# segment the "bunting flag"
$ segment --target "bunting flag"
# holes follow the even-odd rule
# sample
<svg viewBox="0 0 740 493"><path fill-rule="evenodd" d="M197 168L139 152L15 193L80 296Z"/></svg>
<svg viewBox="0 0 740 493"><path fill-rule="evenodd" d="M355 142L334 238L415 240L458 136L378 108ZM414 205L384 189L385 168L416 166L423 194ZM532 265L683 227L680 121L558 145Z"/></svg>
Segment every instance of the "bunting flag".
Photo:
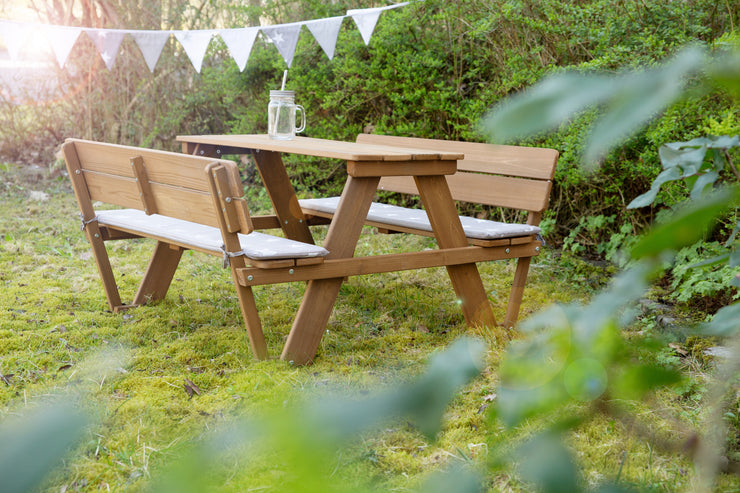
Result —
<svg viewBox="0 0 740 493"><path fill-rule="evenodd" d="M64 26L49 26L46 31L47 38L56 57L59 67L63 68L70 53L81 33L79 29L72 28Z"/></svg>
<svg viewBox="0 0 740 493"><path fill-rule="evenodd" d="M409 2L390 6L378 8L362 9L348 10L347 15L353 19L359 30L365 44L368 45L373 32L380 16L383 11L407 5Z"/></svg>
<svg viewBox="0 0 740 493"><path fill-rule="evenodd" d="M405 2L384 7L348 10L346 15L277 25L229 29L158 31L82 28L24 23L0 19L0 35L12 60L17 60L33 31L36 30L48 40L60 67L64 66L80 34L84 31L94 44L108 69L112 70L125 35L129 34L137 44L149 69L153 71L171 34L177 39L196 71L200 73L203 61L212 38L217 35L223 40L240 71L244 70L260 30L269 43L275 46L289 68L292 64L301 30L304 24L330 60L334 57L339 32L344 18L351 17L359 30L364 42L368 46L380 16L384 11L405 6L411 2Z"/></svg>
<svg viewBox="0 0 740 493"><path fill-rule="evenodd" d="M170 37L170 31L130 31L129 33L135 41L141 52L150 71L153 72L157 62L166 43Z"/></svg>
<svg viewBox="0 0 740 493"><path fill-rule="evenodd" d="M0 23L0 36L4 41L12 60L17 60L19 56L21 48L26 44L26 40L29 38L31 30L28 25L21 23L9 21L4 21Z"/></svg>
<svg viewBox="0 0 740 493"><path fill-rule="evenodd" d="M240 71L244 70L255 41L259 32L259 28L255 27L250 27L246 28L221 30L219 34L229 50Z"/></svg>
<svg viewBox="0 0 740 493"><path fill-rule="evenodd" d="M309 21L308 20L305 24L329 59L332 60L334 55L338 34L345 16L341 16Z"/></svg>
<svg viewBox="0 0 740 493"><path fill-rule="evenodd" d="M215 30L195 30L191 31L173 31L173 33L180 43L197 72L200 73L204 57L213 35L218 32Z"/></svg>
<svg viewBox="0 0 740 493"><path fill-rule="evenodd" d="M109 71L113 68L119 49L124 37L125 32L120 30L100 29L83 29L95 45L105 64Z"/></svg>
<svg viewBox="0 0 740 493"><path fill-rule="evenodd" d="M277 48L289 68L292 63L301 27L303 23L290 23L276 26L264 27L261 30Z"/></svg>

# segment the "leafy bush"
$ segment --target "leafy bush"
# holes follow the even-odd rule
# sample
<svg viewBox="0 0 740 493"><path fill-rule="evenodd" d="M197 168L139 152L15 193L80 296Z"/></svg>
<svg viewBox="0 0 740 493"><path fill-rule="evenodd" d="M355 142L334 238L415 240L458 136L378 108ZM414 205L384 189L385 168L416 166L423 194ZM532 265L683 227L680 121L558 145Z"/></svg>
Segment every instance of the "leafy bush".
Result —
<svg viewBox="0 0 740 493"><path fill-rule="evenodd" d="M484 140L476 123L489 107L509 94L563 68L616 70L626 67L646 67L666 58L687 42L727 44L733 41L726 33L739 22L737 5L710 0L637 2L543 0L463 0L456 2L429 0L384 13L367 47L350 20L344 22L333 61L328 61L317 43L305 32L301 35L287 83L308 111L307 136L352 140L360 131L459 140ZM273 46L257 42L245 71L240 73L221 43L212 43L201 74L194 73L183 51L173 42L167 46L153 75L149 74L136 48L127 40L112 72L106 71L92 45L83 38L64 70L55 74L60 81L56 96L44 105L20 105L6 101L8 111L0 112L3 131L0 152L7 159L51 163L58 142L69 136L176 149L175 134L265 132L268 90L279 87L285 64ZM548 218L554 221L550 242L558 244L588 216L614 217L614 221L593 244L580 243L587 253L598 255L601 246L627 222L638 232L653 220L653 210L625 210L625 205L645 190L660 170L658 144L695 138L706 114L720 115L729 106L726 98L716 93L709 96L697 95L676 107L608 155L599 170L588 175L579 167L584 139L596 115L592 110L579 114L571 126L550 135L536 134L521 142L552 147L562 152ZM345 14L348 8L368 7L368 2L344 0L336 2L274 0L243 5L217 1L203 3L199 11L187 3L174 3L167 12L127 0L111 0L100 22L106 27L145 28L206 28L221 23L230 27L248 25L261 19L270 24ZM341 164L315 160L289 161L302 193L336 194L342 187ZM63 15L39 13L53 23L62 23ZM72 12L72 24L84 25L89 19ZM675 201L684 195L677 189Z"/></svg>

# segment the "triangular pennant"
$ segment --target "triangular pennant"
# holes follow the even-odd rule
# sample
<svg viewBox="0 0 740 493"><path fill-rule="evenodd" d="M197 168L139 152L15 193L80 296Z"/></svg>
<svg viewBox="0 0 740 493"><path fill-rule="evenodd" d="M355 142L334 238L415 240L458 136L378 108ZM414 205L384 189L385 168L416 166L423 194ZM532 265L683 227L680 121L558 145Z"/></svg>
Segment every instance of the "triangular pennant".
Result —
<svg viewBox="0 0 740 493"><path fill-rule="evenodd" d="M10 56L12 60L16 60L19 56L21 50L25 45L28 38L31 32L30 26L23 23L8 21L0 21L0 34L8 50Z"/></svg>
<svg viewBox="0 0 740 493"><path fill-rule="evenodd" d="M85 29L86 33L94 43L98 50L109 71L113 68L120 46L126 32L120 30L100 29Z"/></svg>
<svg viewBox="0 0 740 493"><path fill-rule="evenodd" d="M193 30L191 31L173 31L174 35L179 41L197 72L200 73L204 57L213 35L218 31L212 30Z"/></svg>
<svg viewBox="0 0 740 493"><path fill-rule="evenodd" d="M262 27L261 30L274 44L284 59L290 69L295 52L302 23L291 23L267 27Z"/></svg>
<svg viewBox="0 0 740 493"><path fill-rule="evenodd" d="M220 36L229 50L240 71L244 70L259 31L259 27L249 27L247 28L229 29L220 31Z"/></svg>
<svg viewBox="0 0 740 493"><path fill-rule="evenodd" d="M338 35L345 16L339 16L330 18L308 21L304 23L321 47L331 61L334 55Z"/></svg>
<svg viewBox="0 0 740 493"><path fill-rule="evenodd" d="M68 58L70 53L81 33L83 29L63 26L45 26L45 32L46 36L56 57L59 67L63 68Z"/></svg>
<svg viewBox="0 0 740 493"><path fill-rule="evenodd" d="M170 36L170 31L129 31L129 33L135 41L141 52L150 71L153 72L157 62L166 43Z"/></svg>
<svg viewBox="0 0 740 493"><path fill-rule="evenodd" d="M372 9L350 10L346 13L352 17L359 30L365 44L368 45L371 37L380 15L384 9L382 8L370 8Z"/></svg>
<svg viewBox="0 0 740 493"><path fill-rule="evenodd" d="M358 9L348 10L347 15L351 16L355 22L366 45L368 45L371 37L380 15L383 11L397 8L408 5L411 2L404 2L397 4L378 8Z"/></svg>

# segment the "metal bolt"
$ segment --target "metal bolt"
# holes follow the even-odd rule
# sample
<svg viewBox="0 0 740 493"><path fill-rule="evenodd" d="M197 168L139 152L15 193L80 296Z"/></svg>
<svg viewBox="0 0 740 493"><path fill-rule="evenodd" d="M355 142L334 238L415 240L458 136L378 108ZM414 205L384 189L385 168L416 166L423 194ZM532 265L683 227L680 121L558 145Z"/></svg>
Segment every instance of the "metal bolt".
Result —
<svg viewBox="0 0 740 493"><path fill-rule="evenodd" d="M300 218L299 223L303 223L303 220L301 219Z"/></svg>
<svg viewBox="0 0 740 493"><path fill-rule="evenodd" d="M101 236L97 233L95 233L94 236L95 238L99 238Z"/></svg>
<svg viewBox="0 0 740 493"><path fill-rule="evenodd" d="M294 269L289 269L289 274L292 275L294 274Z"/></svg>
<svg viewBox="0 0 740 493"><path fill-rule="evenodd" d="M81 175L81 170L77 169L79 170L75 170L75 174L79 175L80 173Z"/></svg>
<svg viewBox="0 0 740 493"><path fill-rule="evenodd" d="M287 225L288 224L288 220L286 220L283 222Z"/></svg>
<svg viewBox="0 0 740 493"><path fill-rule="evenodd" d="M247 277L248 281L252 281L254 279L253 275L250 275Z"/></svg>
<svg viewBox="0 0 740 493"><path fill-rule="evenodd" d="M510 248L506 248L505 251L508 255L510 252Z"/></svg>
<svg viewBox="0 0 740 493"><path fill-rule="evenodd" d="M231 203L232 199L231 197L226 197L225 202L230 203Z"/></svg>
<svg viewBox="0 0 740 493"><path fill-rule="evenodd" d="M537 252L541 251L540 250L540 247L536 247L535 250Z"/></svg>

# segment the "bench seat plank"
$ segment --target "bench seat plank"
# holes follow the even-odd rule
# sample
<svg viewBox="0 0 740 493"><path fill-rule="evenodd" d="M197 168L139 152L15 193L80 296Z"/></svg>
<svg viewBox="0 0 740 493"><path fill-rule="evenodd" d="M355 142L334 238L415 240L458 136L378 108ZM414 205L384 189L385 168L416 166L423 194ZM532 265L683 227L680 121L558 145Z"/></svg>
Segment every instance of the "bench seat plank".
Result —
<svg viewBox="0 0 740 493"><path fill-rule="evenodd" d="M506 223L483 219L479 219L466 216L460 216L461 221L466 237L481 240L492 240L536 235L541 232L540 228L532 225L513 223ZM367 216L367 220L376 223L381 223L390 227L395 226L399 227L432 232L432 228L425 211L420 209L411 209L393 205L373 202ZM307 199L299 200L300 207L307 213L326 214L334 214L338 205L339 197L327 197L329 198Z"/></svg>
<svg viewBox="0 0 740 493"><path fill-rule="evenodd" d="M95 212L100 226L107 226L148 237L154 237L182 245L188 245L196 250L218 254L223 253L223 242L221 231L217 228L157 214L148 215L142 211L135 209L115 209ZM330 252L322 247L254 231L250 233L238 235L242 249L240 253L251 259L258 260L268 260L324 257Z"/></svg>

